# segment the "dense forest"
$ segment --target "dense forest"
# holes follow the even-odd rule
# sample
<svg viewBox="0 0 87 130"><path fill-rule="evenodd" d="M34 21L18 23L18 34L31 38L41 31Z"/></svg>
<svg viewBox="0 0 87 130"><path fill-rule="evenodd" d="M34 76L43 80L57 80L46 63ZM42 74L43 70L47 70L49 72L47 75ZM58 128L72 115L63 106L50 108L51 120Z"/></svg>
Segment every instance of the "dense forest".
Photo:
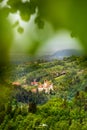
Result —
<svg viewBox="0 0 87 130"><path fill-rule="evenodd" d="M42 59L19 64L10 65L5 67L5 71L8 75L9 73L9 78L5 79L8 84L9 88L10 86L11 91L8 102L1 102L0 107L0 130L36 130L40 129L55 130L86 130L87 128L87 70L86 65L87 67L87 62L86 57L82 56L69 56L71 57L66 57L60 60L56 59L51 61L47 61ZM31 85L31 83L34 79L39 83L43 83L45 79L53 83L53 90L50 90L50 93L45 93L44 91L38 92L40 91L32 92L32 89L36 89L38 87L34 85Z"/></svg>

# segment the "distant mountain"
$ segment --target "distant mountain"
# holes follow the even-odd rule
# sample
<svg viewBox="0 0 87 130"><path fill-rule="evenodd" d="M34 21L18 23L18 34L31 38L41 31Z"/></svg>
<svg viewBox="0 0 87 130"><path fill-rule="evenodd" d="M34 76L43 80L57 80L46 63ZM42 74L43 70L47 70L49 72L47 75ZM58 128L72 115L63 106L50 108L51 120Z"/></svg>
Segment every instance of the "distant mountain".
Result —
<svg viewBox="0 0 87 130"><path fill-rule="evenodd" d="M19 53L18 55L18 53L14 54L11 54L11 62L14 64L19 64L28 62L33 61L40 59L46 60L49 61L55 59L63 59L64 57L68 57L74 55L78 56L82 55L82 51L73 49L68 49L64 50L57 51L53 54L40 56L33 57L28 55L26 55L23 53L24 54Z"/></svg>
<svg viewBox="0 0 87 130"><path fill-rule="evenodd" d="M73 49L64 49L66 50L62 50L58 51L51 55L51 59L53 59L57 58L61 59L65 57L68 57L73 55L78 56L82 55L82 51Z"/></svg>
<svg viewBox="0 0 87 130"><path fill-rule="evenodd" d="M63 59L64 57L68 57L74 55L75 56L79 56L83 55L83 51L74 49L66 49L64 50L60 50L55 52L54 54L42 56L39 58L44 59L50 61L50 60L57 59Z"/></svg>

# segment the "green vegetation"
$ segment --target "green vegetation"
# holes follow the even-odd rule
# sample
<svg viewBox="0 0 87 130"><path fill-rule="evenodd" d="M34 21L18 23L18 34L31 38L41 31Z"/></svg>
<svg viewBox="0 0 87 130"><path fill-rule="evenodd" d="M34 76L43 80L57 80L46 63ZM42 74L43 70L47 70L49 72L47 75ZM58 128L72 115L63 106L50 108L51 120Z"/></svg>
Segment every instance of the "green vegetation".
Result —
<svg viewBox="0 0 87 130"><path fill-rule="evenodd" d="M45 33L49 33L49 27L46 26L50 25L53 29L54 33L52 36L59 30L63 29L71 32L71 36L77 37L81 42L87 55L87 19L85 14L87 13L87 2L82 1L68 0L25 0L0 0L0 130L33 130L37 129L58 130L87 130L87 57L76 57L74 56L66 58L62 60L47 61L43 60L39 60L31 61L28 63L9 65L10 61L9 55L10 51L13 41L19 43L19 41L14 41L14 33L13 29L15 26L17 30L21 35L25 30L20 23L20 20L18 20L14 23L8 18L10 14L15 14L19 13L21 19L27 22L34 16L34 18L32 22L35 21L36 25L32 24L30 25L35 27L35 37L29 34L23 39L26 47L25 52L31 55L36 55L38 50L46 41L50 40L49 35L44 35ZM32 86L31 83L34 79L38 82L43 84L44 80L47 80L53 83L54 90L49 93L41 92L36 91L36 93L32 93L32 89L37 89L37 86ZM47 29L42 33L39 32L44 27ZM39 38L35 38L38 32ZM40 36L43 35L42 41L40 38ZM28 42L30 46L26 46ZM30 36L32 41L29 41ZM14 81L17 84L13 85ZM44 26L47 22L48 25ZM21 48L19 44L19 50ZM6 5L4 7L5 1ZM37 26L40 28L38 30ZM22 62L23 60L21 56Z"/></svg>
<svg viewBox="0 0 87 130"><path fill-rule="evenodd" d="M87 76L87 68L86 70L87 63L86 58L81 56L77 57L78 56L70 56L72 57L68 57L61 60L47 61L42 60L42 61L38 60L34 62L25 63L21 64L15 64L14 66L6 68L6 72L10 74L9 81L7 80L8 83L11 89L12 90L10 94L9 101L7 102L1 102L0 107L0 130L36 130L40 129L55 130L86 130L87 126L87 84L86 80ZM54 89L54 90L49 93L39 92L34 93L30 91L34 88L37 88L37 86L31 86L31 82L35 79L39 82L43 83L46 79L51 81L53 83ZM12 82L15 82L13 81L17 81L21 84L18 86L12 86Z"/></svg>

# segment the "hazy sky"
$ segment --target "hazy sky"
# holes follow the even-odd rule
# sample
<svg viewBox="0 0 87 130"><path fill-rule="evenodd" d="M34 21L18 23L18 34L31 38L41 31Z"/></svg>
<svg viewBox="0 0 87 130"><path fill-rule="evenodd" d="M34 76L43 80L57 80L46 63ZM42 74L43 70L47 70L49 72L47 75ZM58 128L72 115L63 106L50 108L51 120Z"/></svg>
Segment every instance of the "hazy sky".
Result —
<svg viewBox="0 0 87 130"><path fill-rule="evenodd" d="M70 32L63 30L61 31L60 31L47 41L44 47L42 48L43 52L47 51L48 50L50 52L54 52L58 50L71 49L82 49L82 48L79 43L81 42L79 40L75 38L71 38L70 33Z"/></svg>

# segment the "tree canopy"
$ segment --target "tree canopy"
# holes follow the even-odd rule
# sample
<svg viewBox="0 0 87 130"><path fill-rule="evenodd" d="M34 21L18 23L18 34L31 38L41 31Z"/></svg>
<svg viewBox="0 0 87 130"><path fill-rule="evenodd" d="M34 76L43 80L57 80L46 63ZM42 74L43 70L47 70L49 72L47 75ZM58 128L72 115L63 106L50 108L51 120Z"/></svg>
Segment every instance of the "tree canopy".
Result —
<svg viewBox="0 0 87 130"><path fill-rule="evenodd" d="M47 21L51 23L56 30L61 29L63 28L71 31L71 36L75 36L79 38L80 38L81 41L85 49L86 47L87 49L87 43L86 45L87 39L86 40L87 20L87 15L86 17L87 9L87 3L86 1L70 0L51 0L8 0L7 2L7 6L1 9L4 10L5 14L12 13L16 13L18 10L20 14L22 20L27 21L29 21L31 17L31 15L36 14L35 23L37 23L37 24L39 28L43 28L44 26L45 21ZM22 29L19 29L20 33L21 32L20 30ZM1 0L2 3L3 0Z"/></svg>

